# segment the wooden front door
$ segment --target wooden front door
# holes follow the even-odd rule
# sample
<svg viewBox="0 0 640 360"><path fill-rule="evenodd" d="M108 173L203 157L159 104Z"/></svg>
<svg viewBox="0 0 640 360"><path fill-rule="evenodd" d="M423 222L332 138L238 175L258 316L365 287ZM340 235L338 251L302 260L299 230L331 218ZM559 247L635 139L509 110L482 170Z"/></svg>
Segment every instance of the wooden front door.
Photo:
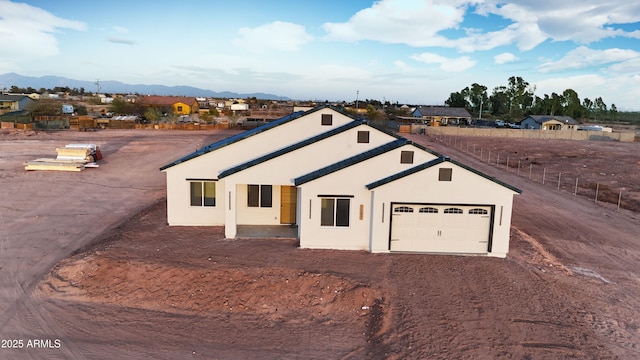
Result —
<svg viewBox="0 0 640 360"><path fill-rule="evenodd" d="M297 197L297 188L294 186L281 186L281 200L280 223L283 224L296 224Z"/></svg>

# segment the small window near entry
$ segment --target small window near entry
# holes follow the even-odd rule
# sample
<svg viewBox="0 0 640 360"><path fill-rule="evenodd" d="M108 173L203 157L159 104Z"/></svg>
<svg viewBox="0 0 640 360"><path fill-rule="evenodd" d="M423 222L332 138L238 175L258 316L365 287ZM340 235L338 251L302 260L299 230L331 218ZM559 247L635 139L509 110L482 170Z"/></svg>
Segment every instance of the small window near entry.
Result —
<svg viewBox="0 0 640 360"><path fill-rule="evenodd" d="M471 209L469 210L469 214L473 214L486 215L488 214L488 211L485 209L475 208L477 209Z"/></svg>
<svg viewBox="0 0 640 360"><path fill-rule="evenodd" d="M272 185L248 185L247 190L247 207L263 207L268 208L272 207Z"/></svg>
<svg viewBox="0 0 640 360"><path fill-rule="evenodd" d="M462 209L456 208L448 208L444 210L445 215L446 214L462 214L464 213Z"/></svg>
<svg viewBox="0 0 640 360"><path fill-rule="evenodd" d="M321 226L334 227L349 227L350 199L338 198L321 198Z"/></svg>
<svg viewBox="0 0 640 360"><path fill-rule="evenodd" d="M211 207L215 206L216 202L216 189L215 182L205 181L191 181L190 184L190 206L202 206Z"/></svg>
<svg viewBox="0 0 640 360"><path fill-rule="evenodd" d="M439 181L452 181L452 169L450 168L440 168L439 171Z"/></svg>
<svg viewBox="0 0 640 360"><path fill-rule="evenodd" d="M414 153L413 151L401 151L401 157L400 162L404 164L411 164L413 163Z"/></svg>
<svg viewBox="0 0 640 360"><path fill-rule="evenodd" d="M181 106L177 106L177 110L178 112L182 112L183 110L182 111L183 107Z"/></svg>
<svg viewBox="0 0 640 360"><path fill-rule="evenodd" d="M394 212L399 213L411 213L413 212L413 208L405 206L401 206L394 209Z"/></svg>
<svg viewBox="0 0 640 360"><path fill-rule="evenodd" d="M358 131L357 138L357 142L360 143L369 143L369 139L370 133L369 131Z"/></svg>
<svg viewBox="0 0 640 360"><path fill-rule="evenodd" d="M421 213L438 213L438 209L437 208L429 207L423 207L419 209L420 214Z"/></svg>
<svg viewBox="0 0 640 360"><path fill-rule="evenodd" d="M332 124L332 114L322 114L321 119L321 125L326 126L331 126Z"/></svg>

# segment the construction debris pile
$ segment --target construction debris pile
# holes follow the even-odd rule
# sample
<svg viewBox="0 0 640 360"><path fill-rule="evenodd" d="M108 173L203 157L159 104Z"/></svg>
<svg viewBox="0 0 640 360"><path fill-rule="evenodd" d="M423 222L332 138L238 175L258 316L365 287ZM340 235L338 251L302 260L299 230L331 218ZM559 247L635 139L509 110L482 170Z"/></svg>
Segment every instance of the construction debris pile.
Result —
<svg viewBox="0 0 640 360"><path fill-rule="evenodd" d="M55 159L47 158L41 158L25 163L25 170L42 170L65 171L81 171L87 168L100 166L95 162L102 159L102 155L98 147L93 144L69 144L62 148L56 148L57 156Z"/></svg>

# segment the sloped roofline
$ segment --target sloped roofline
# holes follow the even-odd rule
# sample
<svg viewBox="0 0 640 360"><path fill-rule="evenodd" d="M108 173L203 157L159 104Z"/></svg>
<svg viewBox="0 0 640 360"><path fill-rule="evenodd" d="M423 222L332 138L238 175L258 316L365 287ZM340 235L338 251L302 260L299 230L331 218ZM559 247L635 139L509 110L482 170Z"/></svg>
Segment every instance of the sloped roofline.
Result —
<svg viewBox="0 0 640 360"><path fill-rule="evenodd" d="M218 177L220 179L262 163L307 146L317 142L362 125L366 125L368 123L363 120L356 120L328 131L307 139L286 147L267 154L255 159L251 160L228 169L221 172Z"/></svg>
<svg viewBox="0 0 640 360"><path fill-rule="evenodd" d="M351 118L354 118L352 116L337 108L329 105L322 105L307 111L298 111L257 127L229 137L203 147L187 155L161 167L160 168L160 172L174 166L188 161L205 154L219 149L271 129L304 116L320 110L329 108Z"/></svg>
<svg viewBox="0 0 640 360"><path fill-rule="evenodd" d="M497 179L468 166L451 159L450 157L441 157L400 172L389 176L366 185L367 189L371 190L375 188L416 173L444 162L450 162L477 175L478 175L495 183L519 194L521 194L522 190Z"/></svg>
<svg viewBox="0 0 640 360"><path fill-rule="evenodd" d="M405 138L399 138L397 140L387 143L375 148L356 155L312 172L294 179L294 184L297 186L330 174L382 154L408 144L412 144L412 142Z"/></svg>

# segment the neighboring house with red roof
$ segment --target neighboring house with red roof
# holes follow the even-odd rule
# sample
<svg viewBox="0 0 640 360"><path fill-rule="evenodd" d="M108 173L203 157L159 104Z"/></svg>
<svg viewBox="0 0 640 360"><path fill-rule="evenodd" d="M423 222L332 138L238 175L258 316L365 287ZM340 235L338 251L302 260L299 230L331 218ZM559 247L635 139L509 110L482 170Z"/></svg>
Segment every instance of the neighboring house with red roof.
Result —
<svg viewBox="0 0 640 360"><path fill-rule="evenodd" d="M136 102L144 107L155 107L160 109L165 108L170 108L174 114L181 115L188 115L198 113L199 109L199 105L197 99L194 97L161 96L160 96L142 96L137 98Z"/></svg>

